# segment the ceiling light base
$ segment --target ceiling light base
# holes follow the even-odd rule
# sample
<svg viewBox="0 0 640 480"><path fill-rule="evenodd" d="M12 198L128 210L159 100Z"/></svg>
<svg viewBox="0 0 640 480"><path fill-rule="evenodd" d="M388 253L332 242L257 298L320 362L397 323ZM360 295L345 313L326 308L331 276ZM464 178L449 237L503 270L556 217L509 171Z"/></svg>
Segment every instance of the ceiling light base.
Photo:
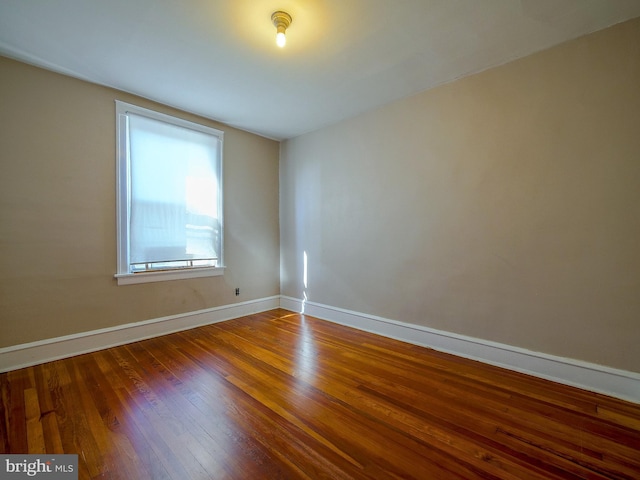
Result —
<svg viewBox="0 0 640 480"><path fill-rule="evenodd" d="M277 11L272 14L271 19L274 25L277 29L282 27L286 30L292 22L292 17L287 13L283 11Z"/></svg>

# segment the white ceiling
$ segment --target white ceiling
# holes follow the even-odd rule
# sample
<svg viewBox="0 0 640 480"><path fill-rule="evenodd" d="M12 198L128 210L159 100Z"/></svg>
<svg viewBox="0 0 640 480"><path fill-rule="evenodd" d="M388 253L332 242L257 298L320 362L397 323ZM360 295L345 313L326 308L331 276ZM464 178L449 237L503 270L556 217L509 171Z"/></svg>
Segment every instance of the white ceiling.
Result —
<svg viewBox="0 0 640 480"><path fill-rule="evenodd" d="M285 140L447 82L495 66L640 15L640 0L42 0L0 0L0 54L135 94L272 138ZM275 29L269 20L272 12L279 9L287 10L293 18L284 50L275 46Z"/></svg>

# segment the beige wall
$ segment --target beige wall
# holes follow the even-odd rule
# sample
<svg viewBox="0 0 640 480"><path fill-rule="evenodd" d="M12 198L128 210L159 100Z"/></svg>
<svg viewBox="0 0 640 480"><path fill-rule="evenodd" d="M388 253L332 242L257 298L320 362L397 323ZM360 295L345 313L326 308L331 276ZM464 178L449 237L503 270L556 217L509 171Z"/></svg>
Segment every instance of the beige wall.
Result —
<svg viewBox="0 0 640 480"><path fill-rule="evenodd" d="M284 142L280 164L281 210L281 294L325 304L543 352L633 371L640 371L640 20L634 20L503 66L446 85L339 124ZM306 252L308 284L303 286L303 257Z"/></svg>
<svg viewBox="0 0 640 480"><path fill-rule="evenodd" d="M271 296L279 294L278 161L279 143L170 109L126 94L53 73L0 57L0 347L12 345ZM175 114L225 131L224 158L225 208L225 253L227 269L225 276L137 285L117 286L113 276L116 264L115 175L115 99ZM241 296L235 297L235 287L241 287Z"/></svg>

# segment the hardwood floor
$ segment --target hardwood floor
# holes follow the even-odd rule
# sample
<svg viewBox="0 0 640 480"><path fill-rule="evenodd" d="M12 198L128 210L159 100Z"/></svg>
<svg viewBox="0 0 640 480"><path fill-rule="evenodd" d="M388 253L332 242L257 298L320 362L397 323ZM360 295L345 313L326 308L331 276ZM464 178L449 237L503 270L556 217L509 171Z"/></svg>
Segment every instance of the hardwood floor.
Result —
<svg viewBox="0 0 640 480"><path fill-rule="evenodd" d="M282 310L276 310L0 375L2 398L0 447L4 453L78 453L80 479L438 479L640 479L640 406L429 350Z"/></svg>

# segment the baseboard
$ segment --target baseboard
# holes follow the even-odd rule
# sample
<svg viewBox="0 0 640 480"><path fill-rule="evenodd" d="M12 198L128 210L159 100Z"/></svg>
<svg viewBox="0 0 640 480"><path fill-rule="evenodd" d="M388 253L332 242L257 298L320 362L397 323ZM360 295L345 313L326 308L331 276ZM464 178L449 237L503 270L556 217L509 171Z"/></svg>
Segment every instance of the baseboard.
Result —
<svg viewBox="0 0 640 480"><path fill-rule="evenodd" d="M279 307L279 296L265 298L217 307L107 328L49 339L8 347L0 348L0 372L5 372L64 358L112 347L180 331L274 309Z"/></svg>
<svg viewBox="0 0 640 480"><path fill-rule="evenodd" d="M7 347L0 349L0 373L129 343L278 308L299 312L347 326L490 364L633 402L640 403L640 374L567 358L560 357L434 329L284 296L275 296L128 324Z"/></svg>
<svg viewBox="0 0 640 480"><path fill-rule="evenodd" d="M444 352L494 365L572 386L622 399L640 404L640 374L575 360L532 351L516 347L397 321L289 297L281 296L280 307L287 310L303 313L340 324Z"/></svg>

